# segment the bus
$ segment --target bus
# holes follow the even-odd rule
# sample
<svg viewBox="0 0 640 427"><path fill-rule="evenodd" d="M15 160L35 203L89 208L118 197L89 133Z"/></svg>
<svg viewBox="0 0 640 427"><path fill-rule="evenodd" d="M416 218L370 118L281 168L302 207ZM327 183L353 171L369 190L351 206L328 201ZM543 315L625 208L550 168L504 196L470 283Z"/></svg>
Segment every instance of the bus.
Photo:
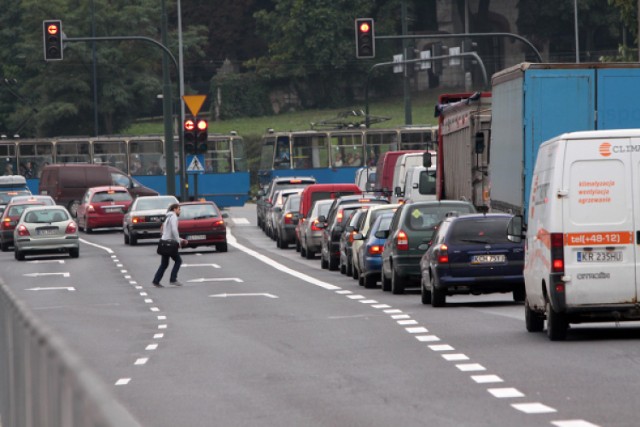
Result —
<svg viewBox="0 0 640 427"><path fill-rule="evenodd" d="M355 174L359 168L368 166L375 167L379 157L387 151L406 150L437 150L437 126L404 126L390 129L354 128L327 130L314 130L281 132L269 129L262 139L260 166L258 173L258 181L261 186L267 185L274 176L312 176L320 183L348 183L355 182Z"/></svg>
<svg viewBox="0 0 640 427"><path fill-rule="evenodd" d="M167 194L166 162L164 136L156 135L137 136L59 137L55 138L9 139L0 139L0 171L2 175L21 175L25 177L29 188L34 194L38 194L39 178L42 168L49 164L79 163L111 165L130 175L142 184L155 190L162 194ZM243 206L249 197L250 180L243 139L234 132L227 134L210 134L206 143L206 151L202 155L203 171L197 174L197 196L214 202L220 207ZM178 153L179 143L176 137L174 141L174 153L176 177L176 196L181 197L179 177L181 173ZM196 175L190 173L186 175L188 184L189 194L185 194L185 200L195 195Z"/></svg>

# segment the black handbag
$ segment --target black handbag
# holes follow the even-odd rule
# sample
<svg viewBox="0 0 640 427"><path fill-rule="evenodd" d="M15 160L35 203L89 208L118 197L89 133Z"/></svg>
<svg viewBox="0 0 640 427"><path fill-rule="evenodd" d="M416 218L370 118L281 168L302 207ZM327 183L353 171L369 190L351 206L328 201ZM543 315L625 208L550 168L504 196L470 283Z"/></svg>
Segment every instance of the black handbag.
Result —
<svg viewBox="0 0 640 427"><path fill-rule="evenodd" d="M166 240L160 239L158 245L157 254L162 255L166 255L171 256L177 254L179 249L179 243L174 240Z"/></svg>

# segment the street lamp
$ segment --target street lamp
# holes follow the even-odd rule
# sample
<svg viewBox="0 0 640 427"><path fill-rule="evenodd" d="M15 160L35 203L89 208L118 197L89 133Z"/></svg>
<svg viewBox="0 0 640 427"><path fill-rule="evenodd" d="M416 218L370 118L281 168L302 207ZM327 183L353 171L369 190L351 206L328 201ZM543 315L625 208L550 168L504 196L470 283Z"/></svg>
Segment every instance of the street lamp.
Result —
<svg viewBox="0 0 640 427"><path fill-rule="evenodd" d="M580 63L579 52L579 43L578 22L578 17L577 0L574 0L574 23L575 41L575 45L576 63Z"/></svg>

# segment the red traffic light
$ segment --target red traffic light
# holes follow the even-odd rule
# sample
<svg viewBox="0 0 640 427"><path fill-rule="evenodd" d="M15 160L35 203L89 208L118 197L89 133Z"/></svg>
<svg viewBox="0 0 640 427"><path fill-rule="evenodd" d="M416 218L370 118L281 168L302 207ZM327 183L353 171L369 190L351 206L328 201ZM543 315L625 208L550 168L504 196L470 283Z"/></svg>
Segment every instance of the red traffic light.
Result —
<svg viewBox="0 0 640 427"><path fill-rule="evenodd" d="M206 131L208 127L208 124L206 120L201 120L198 120L197 125L198 130L201 131Z"/></svg>
<svg viewBox="0 0 640 427"><path fill-rule="evenodd" d="M360 32L363 33L368 33L371 29L371 28L368 22L362 22L359 27Z"/></svg>
<svg viewBox="0 0 640 427"><path fill-rule="evenodd" d="M188 131L193 131L195 128L195 124L194 120L190 119L186 119L184 123L184 129Z"/></svg>
<svg viewBox="0 0 640 427"><path fill-rule="evenodd" d="M47 32L51 35L57 35L59 32L59 26L56 24L49 24L47 28Z"/></svg>

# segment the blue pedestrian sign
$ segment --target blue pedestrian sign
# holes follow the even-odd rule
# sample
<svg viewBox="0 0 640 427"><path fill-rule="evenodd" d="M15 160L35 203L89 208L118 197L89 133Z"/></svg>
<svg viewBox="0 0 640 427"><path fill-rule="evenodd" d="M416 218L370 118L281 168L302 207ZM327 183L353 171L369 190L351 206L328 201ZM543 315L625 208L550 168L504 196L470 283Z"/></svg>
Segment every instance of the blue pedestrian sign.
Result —
<svg viewBox="0 0 640 427"><path fill-rule="evenodd" d="M187 168L186 170L187 174L201 174L205 172L204 163L204 155L188 155L186 158Z"/></svg>

